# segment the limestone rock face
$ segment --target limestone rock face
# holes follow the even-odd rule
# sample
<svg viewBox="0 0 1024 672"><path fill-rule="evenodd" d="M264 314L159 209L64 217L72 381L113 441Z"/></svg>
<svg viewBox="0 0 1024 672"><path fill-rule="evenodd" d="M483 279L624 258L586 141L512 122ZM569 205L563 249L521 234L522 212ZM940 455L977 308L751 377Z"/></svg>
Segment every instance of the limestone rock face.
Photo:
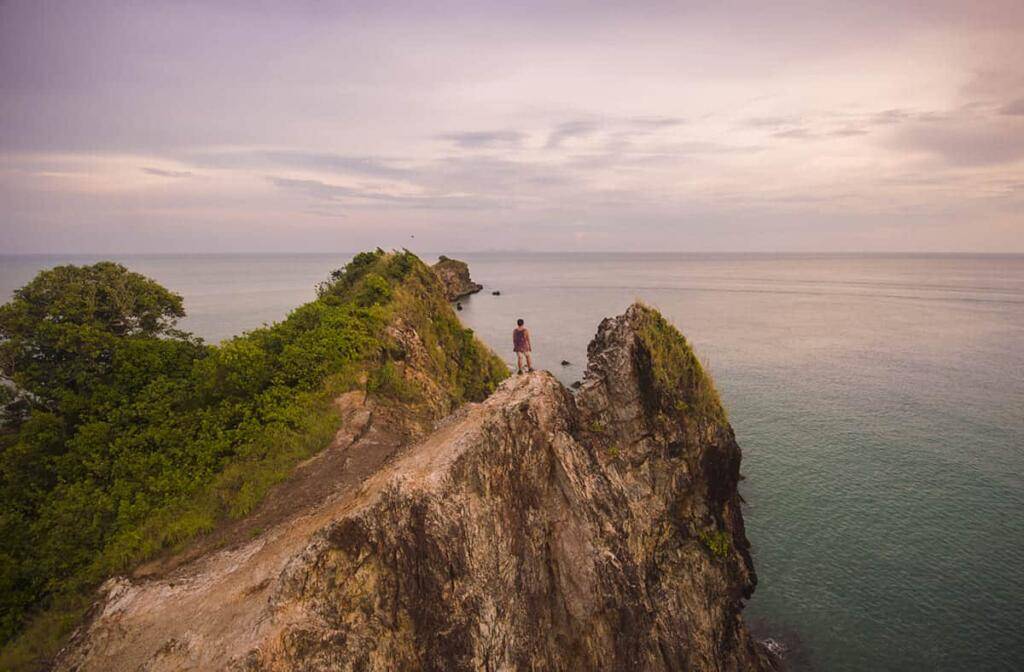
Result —
<svg viewBox="0 0 1024 672"><path fill-rule="evenodd" d="M470 276L468 266L465 262L449 258L442 255L432 269L442 282L448 301L454 301L482 290L482 285L473 282Z"/></svg>
<svg viewBox="0 0 1024 672"><path fill-rule="evenodd" d="M653 311L636 305L620 317L604 321L592 345L582 388L574 396L546 371L507 379L485 402L461 407L424 439L408 447L365 480L250 541L204 556L157 579L108 581L90 617L57 661L61 670L244 670L248 671L535 670L768 670L773 660L748 634L740 609L756 585L736 489L741 454L724 416L700 415L664 394L663 358L644 335ZM358 437L348 450L359 451Z"/></svg>

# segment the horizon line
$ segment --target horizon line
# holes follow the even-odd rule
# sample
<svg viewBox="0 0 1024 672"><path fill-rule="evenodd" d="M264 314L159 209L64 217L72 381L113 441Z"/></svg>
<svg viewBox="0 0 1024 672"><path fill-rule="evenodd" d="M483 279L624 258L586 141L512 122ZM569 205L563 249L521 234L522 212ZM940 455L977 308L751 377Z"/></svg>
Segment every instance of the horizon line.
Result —
<svg viewBox="0 0 1024 672"><path fill-rule="evenodd" d="M757 255L765 256L800 255L883 256L982 256L1001 257L1024 256L1024 249L1017 251L954 251L944 250L932 251L910 250L856 250L852 251L830 250L671 250L536 250L519 248L463 250L430 250L418 251L394 247L390 251L404 249L419 255L486 254L569 254L590 255L594 254L629 255ZM355 250L315 251L193 251L166 252L146 251L86 251L0 252L0 258L23 257L65 257L134 256L170 257L189 256L275 256L302 255L307 256L354 255L367 249ZM380 246L368 249L389 249Z"/></svg>

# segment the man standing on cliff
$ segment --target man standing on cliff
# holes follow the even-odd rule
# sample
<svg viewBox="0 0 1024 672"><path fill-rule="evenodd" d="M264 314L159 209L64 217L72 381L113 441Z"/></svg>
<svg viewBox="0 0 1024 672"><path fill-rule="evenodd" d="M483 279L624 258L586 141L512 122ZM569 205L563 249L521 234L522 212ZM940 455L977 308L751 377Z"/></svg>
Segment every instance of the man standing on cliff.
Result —
<svg viewBox="0 0 1024 672"><path fill-rule="evenodd" d="M525 357L529 373L533 371L531 356L531 344L529 331L524 325L524 319L517 319L517 326L513 331L513 341L514 351L517 357L517 374L523 374L523 357Z"/></svg>

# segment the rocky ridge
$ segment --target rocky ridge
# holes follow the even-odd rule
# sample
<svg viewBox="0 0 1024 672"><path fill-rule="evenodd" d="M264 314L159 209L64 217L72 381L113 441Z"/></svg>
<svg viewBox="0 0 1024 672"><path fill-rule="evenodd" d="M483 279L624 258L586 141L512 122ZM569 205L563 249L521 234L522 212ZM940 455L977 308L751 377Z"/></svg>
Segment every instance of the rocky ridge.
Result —
<svg viewBox="0 0 1024 672"><path fill-rule="evenodd" d="M652 310L637 304L618 317L603 321L588 351L589 361L580 392L573 394L545 371L507 380L484 402L461 407L424 438L404 448L356 485L333 493L315 506L243 543L196 558L159 577L108 580L88 619L57 660L61 670L461 670L768 670L774 660L748 633L740 613L756 584L737 491L741 453L711 385L682 336ZM348 429L343 449L358 457L364 432Z"/></svg>

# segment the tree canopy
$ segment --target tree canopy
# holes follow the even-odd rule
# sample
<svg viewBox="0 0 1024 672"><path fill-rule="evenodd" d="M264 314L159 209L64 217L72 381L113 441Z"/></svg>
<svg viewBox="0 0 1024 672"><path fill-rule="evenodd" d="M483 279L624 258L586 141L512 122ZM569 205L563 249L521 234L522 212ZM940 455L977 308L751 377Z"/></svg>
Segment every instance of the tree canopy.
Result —
<svg viewBox="0 0 1024 672"><path fill-rule="evenodd" d="M41 272L29 283L15 292L12 300L0 308L0 372L42 404L52 408L69 395L87 393L96 385L105 382L114 367L115 352L128 338L151 339L162 336L182 339L185 335L173 329L177 320L185 315L182 298L164 288L154 281L113 262L102 262L89 266L60 266Z"/></svg>

